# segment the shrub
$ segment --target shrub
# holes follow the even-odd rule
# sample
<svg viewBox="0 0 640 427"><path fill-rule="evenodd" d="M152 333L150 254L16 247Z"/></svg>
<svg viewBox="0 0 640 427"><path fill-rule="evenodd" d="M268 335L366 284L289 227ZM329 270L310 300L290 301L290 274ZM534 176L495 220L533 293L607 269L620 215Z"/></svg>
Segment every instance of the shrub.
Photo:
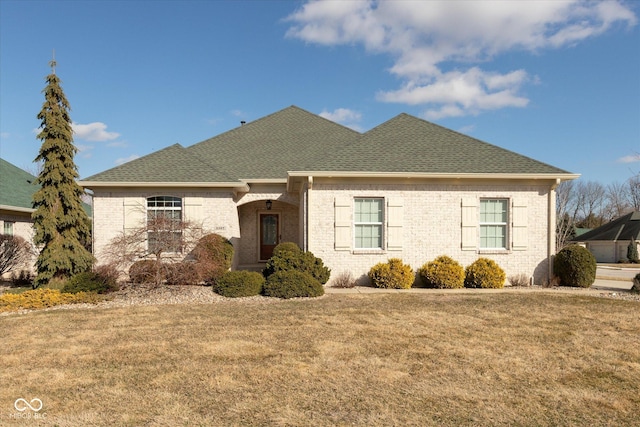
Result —
<svg viewBox="0 0 640 427"><path fill-rule="evenodd" d="M356 281L350 271L345 271L336 276L332 281L332 287L337 288L352 288L356 286Z"/></svg>
<svg viewBox="0 0 640 427"><path fill-rule="evenodd" d="M512 286L525 287L529 286L530 284L529 278L526 274L522 273L521 274L513 275L508 277L508 280Z"/></svg>
<svg viewBox="0 0 640 427"><path fill-rule="evenodd" d="M244 271L229 271L222 276L213 286L213 290L220 295L227 297L246 297L259 295L262 291L265 280L264 276L258 272Z"/></svg>
<svg viewBox="0 0 640 427"><path fill-rule="evenodd" d="M210 285L215 283L224 274L231 268L234 252L234 248L229 240L217 234L208 234L200 239L191 254L195 260L195 267L201 280Z"/></svg>
<svg viewBox="0 0 640 427"><path fill-rule="evenodd" d="M94 293L79 292L75 294L67 293L62 293L58 290L43 288L25 291L19 294L7 293L0 295L0 312L13 311L23 309L40 309L64 304L87 303L95 303L99 302L101 297Z"/></svg>
<svg viewBox="0 0 640 427"><path fill-rule="evenodd" d="M300 297L317 297L324 294L324 289L321 283L308 273L299 271L278 271L269 276L264 285L263 292L265 296L281 298L286 299Z"/></svg>
<svg viewBox="0 0 640 427"><path fill-rule="evenodd" d="M393 258L384 263L379 263L372 267L369 272L368 275L374 287L381 288L407 289L411 287L415 279L413 271L409 265L403 263L401 259L397 258Z"/></svg>
<svg viewBox="0 0 640 427"><path fill-rule="evenodd" d="M566 247L557 253L554 259L554 271L560 281L560 285L580 287L590 287L595 280L597 265L596 260L589 250L579 245L574 244Z"/></svg>
<svg viewBox="0 0 640 427"><path fill-rule="evenodd" d="M439 256L433 261L427 263L418 270L418 274L423 280L428 287L449 289L460 288L464 287L464 267L453 259L447 256Z"/></svg>
<svg viewBox="0 0 640 427"><path fill-rule="evenodd" d="M77 274L70 278L62 288L61 292L65 293L94 292L101 294L111 292L118 290L117 283L113 277L107 274L102 274L96 271L86 272Z"/></svg>
<svg viewBox="0 0 640 427"><path fill-rule="evenodd" d="M479 258L465 269L465 286L472 288L502 288L506 279L506 275L503 269L493 260L486 258Z"/></svg>
<svg viewBox="0 0 640 427"><path fill-rule="evenodd" d="M197 271L195 263L191 262L179 262L175 263L164 264L164 268L166 276L166 283L170 285L195 285L201 282L199 273Z"/></svg>
<svg viewBox="0 0 640 427"><path fill-rule="evenodd" d="M17 274L12 272L11 278L11 282L12 286L17 287L22 287L33 286L34 276L30 271L26 270L22 270Z"/></svg>
<svg viewBox="0 0 640 427"><path fill-rule="evenodd" d="M273 274L280 271L296 271L305 272L309 274L322 284L324 284L329 280L330 274L330 269L324 266L323 261L315 256L311 251L303 252L295 243L289 242L283 242L275 247L273 256L267 262L262 274L267 278Z"/></svg>
<svg viewBox="0 0 640 427"><path fill-rule="evenodd" d="M285 252L296 253L301 253L302 251L301 249L296 243L292 242L283 242L279 244L273 249L272 257L273 256L280 256L284 254Z"/></svg>
<svg viewBox="0 0 640 427"><path fill-rule="evenodd" d="M640 293L640 273L636 274L636 275L633 280L633 284L631 290L633 292Z"/></svg>
<svg viewBox="0 0 640 427"><path fill-rule="evenodd" d="M155 260L141 260L133 263L129 269L129 275L131 282L139 284L144 283L156 283L164 279L164 273L161 264Z"/></svg>
<svg viewBox="0 0 640 427"><path fill-rule="evenodd" d="M632 237L629 244L627 248L627 259L628 259L630 263L640 263L640 260L636 243L634 238Z"/></svg>

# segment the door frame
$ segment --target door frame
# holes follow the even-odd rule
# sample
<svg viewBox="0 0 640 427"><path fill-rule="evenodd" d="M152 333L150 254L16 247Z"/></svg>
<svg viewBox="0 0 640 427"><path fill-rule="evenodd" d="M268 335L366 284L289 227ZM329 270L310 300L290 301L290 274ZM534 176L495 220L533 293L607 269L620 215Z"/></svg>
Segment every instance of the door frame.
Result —
<svg viewBox="0 0 640 427"><path fill-rule="evenodd" d="M258 262L265 262L269 259L263 259L261 255L262 255L262 219L263 215L271 215L276 217L277 234L276 237L276 245L281 242L281 237L282 233L281 222L282 215L280 211L268 210L259 210L257 216L257 256Z"/></svg>

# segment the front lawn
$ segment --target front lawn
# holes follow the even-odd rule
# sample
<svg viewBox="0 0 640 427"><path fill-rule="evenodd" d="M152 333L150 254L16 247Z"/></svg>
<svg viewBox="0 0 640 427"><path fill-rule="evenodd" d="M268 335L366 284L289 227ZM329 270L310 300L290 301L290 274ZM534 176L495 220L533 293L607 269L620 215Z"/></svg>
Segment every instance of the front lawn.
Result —
<svg viewBox="0 0 640 427"><path fill-rule="evenodd" d="M2 336L0 382L0 425L100 426L104 425L195 426L244 425L314 426L353 425L363 426L416 425L640 425L640 306L638 302L538 291L534 293L449 294L330 294L318 299L265 302L261 299L233 300L209 304L185 304L43 311L0 316ZM13 405L19 399L41 399L42 410L18 412Z"/></svg>

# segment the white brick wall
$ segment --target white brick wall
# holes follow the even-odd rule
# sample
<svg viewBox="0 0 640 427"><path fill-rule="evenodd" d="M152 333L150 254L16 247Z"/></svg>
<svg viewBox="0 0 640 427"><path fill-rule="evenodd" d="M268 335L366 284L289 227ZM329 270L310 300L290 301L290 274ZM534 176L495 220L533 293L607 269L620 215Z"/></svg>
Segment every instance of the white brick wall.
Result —
<svg viewBox="0 0 640 427"><path fill-rule="evenodd" d="M273 200L272 212L280 213L281 241L293 241L303 246L304 231L308 230L308 248L330 268L333 276L348 270L356 277L364 277L373 265L393 257L399 257L416 269L440 255L451 256L465 266L482 256L494 259L506 272L508 276L522 273L535 278L536 283L540 283L547 277L548 223L548 197L550 186L548 182L508 183L457 181L390 182L381 180L374 184L355 180L344 182L327 178L316 178L308 196L309 223L304 224L304 194L287 193L282 185L253 186L250 193L235 196L231 191L215 190L159 190L105 191L100 189L94 190L94 251L99 261L104 245L124 230L125 198L141 200L156 195L168 195L202 201L201 205L189 212L201 212L203 225L206 229L229 238L237 249L233 265L256 263L258 256L258 214L266 211L264 201L268 199ZM357 253L352 250L335 251L334 246L334 201L336 197L382 197L402 202L402 246L397 250L372 253ZM511 250L504 253L482 253L477 250L461 250L462 198L500 198L517 199L526 204L526 234L528 239L525 250Z"/></svg>
<svg viewBox="0 0 640 427"><path fill-rule="evenodd" d="M309 249L332 269L333 275L349 270L355 277L363 278L374 264L396 256L411 265L415 270L440 255L449 255L465 266L482 256L493 259L504 269L508 276L523 273L534 277L537 283L543 282L547 274L547 235L548 231L547 216L549 185L481 184L441 184L435 183L413 184L362 184L327 182L321 183L316 177L312 192L310 210L314 212L310 226ZM381 197L402 199L404 207L402 232L403 244L401 250L393 251L386 250L378 253L359 253L355 251L334 251L334 198L341 197ZM463 197L486 198L518 198L526 200L528 217L527 228L528 240L526 250L486 253L475 250L461 250L461 201Z"/></svg>

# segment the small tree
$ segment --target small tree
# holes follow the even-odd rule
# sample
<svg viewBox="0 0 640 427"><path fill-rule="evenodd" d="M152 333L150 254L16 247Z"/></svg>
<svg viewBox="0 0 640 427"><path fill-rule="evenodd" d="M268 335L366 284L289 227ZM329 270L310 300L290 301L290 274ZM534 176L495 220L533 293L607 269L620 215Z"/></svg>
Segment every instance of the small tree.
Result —
<svg viewBox="0 0 640 427"><path fill-rule="evenodd" d="M0 234L0 276L6 273L22 268L30 260L33 253L33 249L29 243L19 236L5 235Z"/></svg>
<svg viewBox="0 0 640 427"><path fill-rule="evenodd" d="M78 174L74 159L77 149L73 143L71 121L69 114L70 106L60 86L60 80L55 73L55 61L51 61L53 72L46 77L47 85L44 89L45 101L37 118L41 120L41 130L37 137L43 142L35 162L42 162L42 169L35 182L41 187L33 196L34 243L41 247L36 263L37 274L34 285L38 286L56 278L66 279L80 272L88 271L95 260L85 246L90 240L90 222L83 208L81 198L83 191L76 181Z"/></svg>
<svg viewBox="0 0 640 427"><path fill-rule="evenodd" d="M627 248L627 259L632 263L639 263L640 261L636 242L634 238L632 237L630 242Z"/></svg>
<svg viewBox="0 0 640 427"><path fill-rule="evenodd" d="M206 234L201 225L190 221L173 219L162 215L149 217L133 228L128 229L112 239L103 250L102 256L117 267L120 272L124 273L128 267L138 260L148 259L152 257L155 264L155 277L153 281L156 285L160 284L167 275L167 271L163 271L166 264L162 262L168 260L172 262L177 258L181 259L193 249L201 238Z"/></svg>

